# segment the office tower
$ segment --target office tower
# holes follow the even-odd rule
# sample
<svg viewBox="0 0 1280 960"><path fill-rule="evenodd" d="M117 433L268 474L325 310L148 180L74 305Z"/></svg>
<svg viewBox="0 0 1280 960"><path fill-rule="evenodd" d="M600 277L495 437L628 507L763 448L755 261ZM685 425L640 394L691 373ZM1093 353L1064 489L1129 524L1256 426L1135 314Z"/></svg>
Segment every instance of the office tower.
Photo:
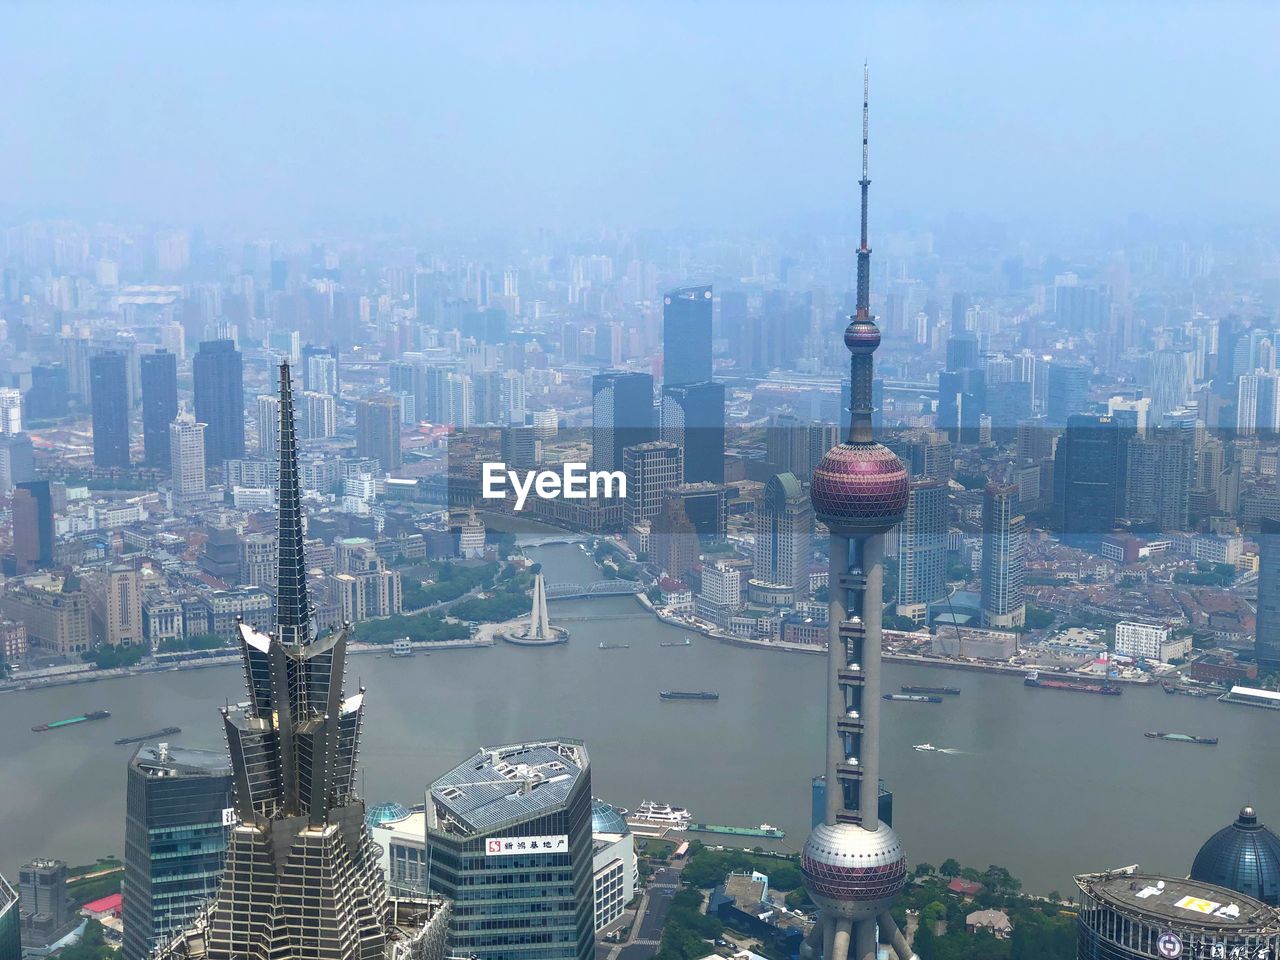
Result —
<svg viewBox="0 0 1280 960"><path fill-rule="evenodd" d="M1079 910L1077 918L1077 957L1081 960L1213 960L1269 960L1280 955L1280 914L1258 899L1215 885L1188 878L1150 874L1133 867L1077 876Z"/></svg>
<svg viewBox="0 0 1280 960"><path fill-rule="evenodd" d="M207 426L188 416L176 419L168 425L169 437L171 486L175 502L186 503L205 499L206 487L205 437Z"/></svg>
<svg viewBox="0 0 1280 960"><path fill-rule="evenodd" d="M35 475L34 464L34 448L29 434L23 433L14 436L0 437L0 493L7 493L13 489L16 484L33 479Z"/></svg>
<svg viewBox="0 0 1280 960"><path fill-rule="evenodd" d="M663 326L663 384L669 386L710 381L713 375L712 352L712 287L708 285L680 289L668 292L664 297Z"/></svg>
<svg viewBox="0 0 1280 960"><path fill-rule="evenodd" d="M729 509L729 488L724 485L706 482L678 484L666 493L666 499L677 499L682 502L686 514L699 536L714 541L722 541L726 538Z"/></svg>
<svg viewBox="0 0 1280 960"><path fill-rule="evenodd" d="M1260 531L1258 536L1259 564L1257 587L1257 608L1255 624L1255 656L1258 661L1272 667L1280 664L1280 519L1264 517L1260 520Z"/></svg>
<svg viewBox="0 0 1280 960"><path fill-rule="evenodd" d="M1029 413L1032 403L1031 384L1025 381L1011 380L988 386L986 394L986 411L991 419L992 437L995 442L1004 444L1016 439L1018 423Z"/></svg>
<svg viewBox="0 0 1280 960"><path fill-rule="evenodd" d="M624 448L622 469L626 479L627 494L624 503L624 520L630 526L642 520L650 520L658 514L667 493L683 482L683 452L677 444L661 441L653 441Z"/></svg>
<svg viewBox="0 0 1280 960"><path fill-rule="evenodd" d="M194 402L195 419L206 426L204 438L206 466L220 470L225 460L242 458L245 452L242 356L232 340L202 341L193 360Z"/></svg>
<svg viewBox="0 0 1280 960"><path fill-rule="evenodd" d="M1237 436L1272 436L1280 431L1280 373L1255 372L1241 376L1238 382L1236 413Z"/></svg>
<svg viewBox="0 0 1280 960"><path fill-rule="evenodd" d="M1166 349L1157 351L1152 355L1150 379L1151 419L1158 424L1165 415L1183 405L1190 395L1194 382L1194 354L1187 350L1176 350Z"/></svg>
<svg viewBox="0 0 1280 960"><path fill-rule="evenodd" d="M657 436L653 400L653 379L647 374L624 372L605 372L594 376L592 382L592 447L593 467L597 470L620 470L623 466L623 452L625 448L653 440Z"/></svg>
<svg viewBox="0 0 1280 960"><path fill-rule="evenodd" d="M31 386L25 396L25 415L28 420L57 420L67 415L70 392L69 374L67 368L61 364L33 365L31 372Z"/></svg>
<svg viewBox="0 0 1280 960"><path fill-rule="evenodd" d="M939 376L939 396L936 425L939 430L945 430L952 443L969 444L978 443L982 415L986 412L986 386L982 369L967 369L959 371L944 371Z"/></svg>
<svg viewBox="0 0 1280 960"><path fill-rule="evenodd" d="M767 482L762 500L757 508L755 522L755 555L752 574L754 579L768 585L786 587L792 591L796 600L804 598L808 592L813 520L812 507L797 477L790 472L775 475Z"/></svg>
<svg viewBox="0 0 1280 960"><path fill-rule="evenodd" d="M249 695L246 706L222 709L234 785L233 825L219 894L186 931L159 951L158 959L269 960L287 957L320 960L442 960L448 906L438 902L389 900L365 822L365 805L356 792L356 759L365 691L344 696L343 682L348 636L344 629L319 637L311 636L312 607L308 601L303 539L303 523L289 365L280 365L280 437L276 621L273 633L263 633L243 622L236 629Z"/></svg>
<svg viewBox="0 0 1280 960"><path fill-rule="evenodd" d="M21 929L21 914L18 894L1 875L0 878L0 960L22 960Z"/></svg>
<svg viewBox="0 0 1280 960"><path fill-rule="evenodd" d="M55 942L76 926L79 920L68 901L66 886L69 866L62 860L36 859L22 865L19 874L19 894L23 944L34 946L41 946Z"/></svg>
<svg viewBox="0 0 1280 960"><path fill-rule="evenodd" d="M448 933L448 956L488 960L589 960L593 955L592 810L588 753L580 741L550 740L484 748L432 783L428 791L426 827L431 890L455 902Z"/></svg>
<svg viewBox="0 0 1280 960"><path fill-rule="evenodd" d="M983 545L981 587L981 606L983 626L1008 629L1022 626L1025 622L1024 581L1026 534L1025 519L1018 511L1018 486L988 483L984 491L983 514Z"/></svg>
<svg viewBox="0 0 1280 960"><path fill-rule="evenodd" d="M334 396L328 393L313 391L303 391L300 398L301 402L299 434L304 439L323 439L337 435L337 410Z"/></svg>
<svg viewBox="0 0 1280 960"><path fill-rule="evenodd" d="M502 400L503 374L498 371L483 371L472 375L474 422L478 424L497 424L505 422Z"/></svg>
<svg viewBox="0 0 1280 960"><path fill-rule="evenodd" d="M144 454L145 466L167 468L170 461L170 441L169 426L179 414L177 387L177 356L164 350L142 356L140 360Z"/></svg>
<svg viewBox="0 0 1280 960"><path fill-rule="evenodd" d="M506 423L520 425L525 423L527 416L527 387L525 375L517 370L505 370L502 375L502 381L501 404Z"/></svg>
<svg viewBox="0 0 1280 960"><path fill-rule="evenodd" d="M946 346L946 370L953 372L977 368L979 364L979 348L977 336L971 332L963 331L963 326L953 328L958 331L948 338Z"/></svg>
<svg viewBox="0 0 1280 960"><path fill-rule="evenodd" d="M128 467L130 463L129 454L129 411L125 354L115 351L109 351L93 357L89 361L94 462L98 468Z"/></svg>
<svg viewBox="0 0 1280 960"><path fill-rule="evenodd" d="M279 428L279 401L277 397L264 395L257 397L258 456L265 458L275 459L278 455Z"/></svg>
<svg viewBox="0 0 1280 960"><path fill-rule="evenodd" d="M14 548L19 564L27 569L53 566L55 533L51 489L47 480L30 480L16 485L13 503Z"/></svg>
<svg viewBox="0 0 1280 960"><path fill-rule="evenodd" d="M664 386L660 411L661 439L679 444L684 450L685 481L690 482L724 483L725 418L724 385L714 382L707 382Z"/></svg>
<svg viewBox="0 0 1280 960"><path fill-rule="evenodd" d="M1189 879L1210 884L1249 896L1272 907L1280 906L1280 837L1260 822L1253 806L1244 806L1236 820L1214 833L1201 847L1193 861Z"/></svg>
<svg viewBox="0 0 1280 960"><path fill-rule="evenodd" d="M22 433L22 397L20 391L15 388L0 388L0 435L10 436Z"/></svg>
<svg viewBox="0 0 1280 960"><path fill-rule="evenodd" d="M699 541L693 524L687 515L683 499L668 497L663 503L657 516L651 521L649 553L657 567L671 577L678 579L683 577L693 568L699 557Z"/></svg>
<svg viewBox="0 0 1280 960"><path fill-rule="evenodd" d="M1066 430L1057 445L1054 463L1054 526L1066 536L1094 539L1114 528L1117 515L1123 510L1128 443L1132 433L1109 417L1078 415L1068 418Z"/></svg>
<svg viewBox="0 0 1280 960"><path fill-rule="evenodd" d="M425 372L423 366L417 362L400 360L391 362L388 366L388 377L390 394L408 394L414 397L416 409L420 414L424 412L426 404L425 389Z"/></svg>
<svg viewBox="0 0 1280 960"><path fill-rule="evenodd" d="M1049 365L1047 388L1046 415L1050 425L1063 426L1071 416L1086 412L1088 397L1088 370L1085 366L1055 361Z"/></svg>
<svg viewBox="0 0 1280 960"><path fill-rule="evenodd" d="M946 596L948 511L947 488L944 483L932 478L911 481L907 509L902 522L898 527L898 592L895 612L900 616L910 616L919 623L925 620L929 603Z"/></svg>
<svg viewBox="0 0 1280 960"><path fill-rule="evenodd" d="M376 458L387 473L393 473L401 467L401 430L399 402L392 396L378 396L361 401L357 407L356 428L356 452L358 457Z"/></svg>
<svg viewBox="0 0 1280 960"><path fill-rule="evenodd" d="M844 332L844 343L851 353L851 416L848 439L830 450L815 471L810 490L815 516L830 529L830 592L827 695L825 816L806 838L800 859L806 889L819 910L818 920L806 938L800 955L808 960L877 960L877 931L888 939L899 960L911 960L913 953L889 912L907 880L907 859L896 833L879 815L879 748L884 534L901 520L909 503L908 473L896 456L872 437L873 354L880 342L879 330L869 311L870 251L867 240L867 99L864 73L863 172L861 180L861 241L858 249L856 313Z"/></svg>
<svg viewBox="0 0 1280 960"><path fill-rule="evenodd" d="M233 807L232 771L223 753L161 743L140 745L127 767L125 865L122 918L124 925L122 960L148 960L153 950L166 944L192 922L201 908L216 895L226 853L229 824L225 812Z"/></svg>
<svg viewBox="0 0 1280 960"><path fill-rule="evenodd" d="M1110 314L1110 292L1104 284L1081 284L1077 275L1068 273L1055 278L1054 295L1054 310L1059 323L1068 329L1078 333L1090 330L1106 330Z"/></svg>
<svg viewBox="0 0 1280 960"><path fill-rule="evenodd" d="M114 647L130 647L144 644L141 604L140 578L137 570L128 565L115 564L107 571L99 595L95 597L94 609L95 629L98 642Z"/></svg>
<svg viewBox="0 0 1280 960"><path fill-rule="evenodd" d="M527 469L534 467L539 459L538 453L539 449L534 426L510 426L502 429L501 436L502 460L510 467L517 467Z"/></svg>

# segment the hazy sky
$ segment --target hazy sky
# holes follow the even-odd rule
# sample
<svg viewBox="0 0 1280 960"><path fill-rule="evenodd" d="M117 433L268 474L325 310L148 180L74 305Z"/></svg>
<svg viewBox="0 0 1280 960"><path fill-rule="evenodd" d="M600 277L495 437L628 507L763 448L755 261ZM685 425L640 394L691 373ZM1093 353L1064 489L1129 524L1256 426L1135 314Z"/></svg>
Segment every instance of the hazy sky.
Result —
<svg viewBox="0 0 1280 960"><path fill-rule="evenodd" d="M872 68L872 175L877 203L925 217L984 211L996 216L1116 218L1138 211L1164 218L1273 216L1280 208L1280 4L1143 2L919 3L611 3L274 4L264 3L25 3L0 5L0 207L115 216L273 225L387 215L448 226L754 226L795 222L848 206L856 178L861 62Z"/></svg>

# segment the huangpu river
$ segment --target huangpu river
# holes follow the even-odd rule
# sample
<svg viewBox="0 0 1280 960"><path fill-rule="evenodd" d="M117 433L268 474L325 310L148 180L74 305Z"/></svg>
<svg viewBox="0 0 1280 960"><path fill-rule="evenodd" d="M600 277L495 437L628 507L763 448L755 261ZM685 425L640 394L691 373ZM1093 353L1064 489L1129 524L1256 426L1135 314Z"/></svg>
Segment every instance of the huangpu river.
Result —
<svg viewBox="0 0 1280 960"><path fill-rule="evenodd" d="M590 751L594 794L632 809L646 798L686 806L699 821L745 826L769 822L787 831L780 848L798 849L809 827L811 778L823 767L824 659L818 656L737 648L695 634L689 647L660 647L661 640L684 640L685 631L659 623L628 598L552 602L551 619L571 630L568 644L543 650L511 646L443 651L404 660L362 655L349 658L348 689L362 683L368 691L359 783L368 802L421 803L427 783L483 745L554 736L580 737ZM1252 802L1263 820L1280 828L1280 713L1130 688L1115 698L1026 688L1018 677L889 663L885 673L886 692L904 683L959 686L963 692L940 705L883 702L883 774L894 794L894 821L912 862L954 859L980 869L992 863L1008 866L1030 891L1072 893L1072 874L1134 864L1184 875L1200 843ZM31 857L58 857L77 865L124 850L126 764L135 747L112 745L114 739L172 725L183 728L174 743L223 750L219 706L246 698L239 668L221 667L117 679L40 691L0 694L0 871L15 881L18 865ZM599 575L589 556L574 544L530 548L552 582L591 581ZM30 726L98 709L110 710L110 719L41 735ZM1147 740L1146 729L1218 736L1216 748ZM719 702L660 702L659 689L718 690ZM925 742L952 752L927 754L911 748ZM631 646L601 651L600 641Z"/></svg>

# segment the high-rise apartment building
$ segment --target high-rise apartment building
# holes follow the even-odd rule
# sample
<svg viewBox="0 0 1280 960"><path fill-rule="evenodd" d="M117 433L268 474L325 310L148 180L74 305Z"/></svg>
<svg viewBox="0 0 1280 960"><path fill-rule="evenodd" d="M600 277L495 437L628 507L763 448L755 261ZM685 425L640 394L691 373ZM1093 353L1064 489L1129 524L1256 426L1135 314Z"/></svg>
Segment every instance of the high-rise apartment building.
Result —
<svg viewBox="0 0 1280 960"><path fill-rule="evenodd" d="M169 942L194 920L198 912L216 894L225 856L233 806L232 772L225 754L161 743L141 745L129 763L127 781L122 960L148 960L153 950Z"/></svg>
<svg viewBox="0 0 1280 960"><path fill-rule="evenodd" d="M168 427L169 434L170 470L172 492L176 503L188 503L204 499L206 494L205 436L207 428L206 424L196 422L188 416L173 420Z"/></svg>
<svg viewBox="0 0 1280 960"><path fill-rule="evenodd" d="M193 360L194 406L195 419L206 426L204 437L206 465L220 470L225 460L243 458L245 451L245 428L242 356L231 339L202 342Z"/></svg>
<svg viewBox="0 0 1280 960"><path fill-rule="evenodd" d="M652 377L648 374L625 372L605 372L594 376L592 382L592 463L595 470L621 470L623 466L623 449L653 440L657 437Z"/></svg>
<svg viewBox="0 0 1280 960"><path fill-rule="evenodd" d="M1152 526L1159 531L1186 530L1189 520L1189 505L1195 454L1193 442L1178 431L1162 427L1148 436L1131 436L1126 449L1125 504L1124 514L1131 524Z"/></svg>
<svg viewBox="0 0 1280 960"><path fill-rule="evenodd" d="M15 388L0 388L0 435L7 436L12 436L22 432L22 397L20 391Z"/></svg>
<svg viewBox="0 0 1280 960"><path fill-rule="evenodd" d="M277 397L266 395L257 397L258 456L275 460L278 455L279 429L279 401Z"/></svg>
<svg viewBox="0 0 1280 960"><path fill-rule="evenodd" d="M1025 620L1024 583L1026 536L1026 521L1019 511L1018 486L989 483L984 490L983 513L983 545L981 587L981 606L983 626L997 628L1011 628L1023 626Z"/></svg>
<svg viewBox="0 0 1280 960"><path fill-rule="evenodd" d="M144 454L144 464L150 467L168 468L170 464L170 425L177 417L179 412L177 388L177 358L175 354L161 350L141 357L140 368Z"/></svg>
<svg viewBox="0 0 1280 960"><path fill-rule="evenodd" d="M437 900L389 898L365 822L365 805L356 792L356 758L363 711L364 690L346 696L343 685L348 637L345 629L313 638L304 553L302 505L289 366L280 365L280 444L277 536L278 554L275 630L268 634L239 621L236 630L250 696L246 706L222 710L235 788L231 830L222 882L215 899L182 934L159 951L158 960L275 960L288 957L321 960L443 960L449 906Z"/></svg>
<svg viewBox="0 0 1280 960"><path fill-rule="evenodd" d="M401 419L398 399L390 396L377 396L361 401L357 408L356 427L356 456L377 458L387 473L393 473L401 467Z"/></svg>
<svg viewBox="0 0 1280 960"><path fill-rule="evenodd" d="M484 748L430 785L427 801L427 835L430 889L455 902L448 934L448 955L479 960L587 960L593 956L593 897L592 812L589 757L581 741L550 740Z"/></svg>
<svg viewBox="0 0 1280 960"><path fill-rule="evenodd" d="M627 493L624 503L624 520L629 525L658 516L667 493L683 482L683 451L679 445L662 441L653 441L624 448L622 469L625 476Z"/></svg>
<svg viewBox="0 0 1280 960"><path fill-rule="evenodd" d="M669 386L706 382L712 380L712 327L713 301L711 285L676 289L664 295L663 326L663 384Z"/></svg>
<svg viewBox="0 0 1280 960"><path fill-rule="evenodd" d="M117 351L110 351L92 357L89 362L89 372L93 434L94 463L98 468L128 467L130 463L129 450L129 410L126 355Z"/></svg>
<svg viewBox="0 0 1280 960"><path fill-rule="evenodd" d="M335 398L332 394L315 391L304 391L300 397L300 415L299 434L304 439L322 439L335 436L337 432L337 411Z"/></svg>
<svg viewBox="0 0 1280 960"><path fill-rule="evenodd" d="M810 558L812 551L813 516L811 504L796 476L788 472L775 475L767 482L762 500L757 507L755 521L755 554L752 575L754 580L772 586L784 587L790 590L797 601L808 595Z"/></svg>
<svg viewBox="0 0 1280 960"><path fill-rule="evenodd" d="M896 611L899 616L908 616L920 623L926 618L929 604L945 596L946 590L948 510L948 493L944 483L932 478L925 478L911 482L907 509L902 522L898 527L898 589Z"/></svg>
<svg viewBox="0 0 1280 960"><path fill-rule="evenodd" d="M1050 425L1059 426L1066 424L1069 418L1085 412L1088 400L1088 369L1081 365L1055 361L1049 365L1047 385L1046 417Z"/></svg>

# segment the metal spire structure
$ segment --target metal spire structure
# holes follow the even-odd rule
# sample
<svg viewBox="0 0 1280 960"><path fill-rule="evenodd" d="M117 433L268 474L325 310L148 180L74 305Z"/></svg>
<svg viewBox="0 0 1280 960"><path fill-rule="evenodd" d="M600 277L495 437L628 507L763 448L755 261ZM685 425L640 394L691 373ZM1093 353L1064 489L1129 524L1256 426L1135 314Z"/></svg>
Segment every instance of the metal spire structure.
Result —
<svg viewBox="0 0 1280 960"><path fill-rule="evenodd" d="M303 538L303 520L292 388L288 362L280 363L279 400L278 545L276 610L277 637L285 646L300 647L307 645L311 639L310 627L312 612L308 603Z"/></svg>
<svg viewBox="0 0 1280 960"><path fill-rule="evenodd" d="M830 626L828 649L825 818L808 836L802 852L802 868L809 896L819 908L819 919L802 947L803 960L876 960L878 939L885 937L900 960L916 957L888 912L906 883L907 861L895 831L878 816L884 534L901 520L908 503L909 477L899 458L872 438L873 355L881 339L869 305L868 187L869 78L864 65L863 172L861 182L861 234L857 257L857 309L844 332L844 343L851 353L851 417L846 441L828 451L814 473L810 493L816 517L830 529Z"/></svg>

